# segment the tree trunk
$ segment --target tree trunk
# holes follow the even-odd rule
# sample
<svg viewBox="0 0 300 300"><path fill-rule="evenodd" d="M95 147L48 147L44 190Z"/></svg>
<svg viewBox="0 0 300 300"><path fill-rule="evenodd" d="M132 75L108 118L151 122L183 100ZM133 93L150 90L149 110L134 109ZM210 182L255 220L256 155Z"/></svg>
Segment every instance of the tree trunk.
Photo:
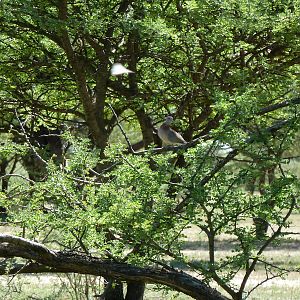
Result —
<svg viewBox="0 0 300 300"><path fill-rule="evenodd" d="M115 281L111 279L110 278L105 288L105 290L100 299L103 300L124 300L123 289L123 284L119 281Z"/></svg>
<svg viewBox="0 0 300 300"><path fill-rule="evenodd" d="M6 169L8 165L8 161L6 159L2 159L0 163L0 176L4 176L6 173ZM7 216L7 212L5 207L4 206L0 206L0 219L2 222L6 221ZM7 190L8 186L8 178L4 178L4 177L2 178L1 191L4 192Z"/></svg>
<svg viewBox="0 0 300 300"><path fill-rule="evenodd" d="M51 130L44 126L40 126L38 130L30 132L28 129L28 136L30 136L30 142L34 148L36 145L39 149L35 152L31 149L23 158L23 165L27 172L30 179L34 181L41 181L47 173L47 167L44 161L37 155L38 151L43 153L38 155L45 157L46 160L51 157L53 161L58 164L62 162L63 148L62 141L60 135L60 129L55 129Z"/></svg>
<svg viewBox="0 0 300 300"><path fill-rule="evenodd" d="M127 285L127 291L126 295L125 300L143 300L144 296L145 287L145 283L144 282L134 281L132 282L128 282Z"/></svg>
<svg viewBox="0 0 300 300"><path fill-rule="evenodd" d="M147 115L143 109L140 109L135 112L137 116L141 129L143 138L144 146L145 149L147 149L150 144L153 143L153 126L150 117L148 116Z"/></svg>
<svg viewBox="0 0 300 300"><path fill-rule="evenodd" d="M261 239L266 235L269 225L267 221L261 218L257 217L252 219L255 225L255 228L256 238Z"/></svg>

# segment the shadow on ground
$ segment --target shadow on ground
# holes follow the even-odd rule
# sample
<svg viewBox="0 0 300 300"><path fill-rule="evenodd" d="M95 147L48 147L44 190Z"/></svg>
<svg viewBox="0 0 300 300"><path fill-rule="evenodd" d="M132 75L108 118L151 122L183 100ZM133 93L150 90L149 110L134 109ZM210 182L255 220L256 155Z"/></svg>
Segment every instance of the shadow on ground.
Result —
<svg viewBox="0 0 300 300"><path fill-rule="evenodd" d="M300 241L299 239L295 239L281 238L283 239L278 239L275 244L272 244L268 247L267 247L265 251L282 250L300 250ZM232 239L220 240L216 239L215 242L215 247L216 251L231 251L237 248L240 244L238 240ZM183 243L182 249L185 250L192 250L207 251L209 246L208 245L208 241L202 241L204 240L200 241L187 241ZM257 246L263 245L263 242L258 242Z"/></svg>

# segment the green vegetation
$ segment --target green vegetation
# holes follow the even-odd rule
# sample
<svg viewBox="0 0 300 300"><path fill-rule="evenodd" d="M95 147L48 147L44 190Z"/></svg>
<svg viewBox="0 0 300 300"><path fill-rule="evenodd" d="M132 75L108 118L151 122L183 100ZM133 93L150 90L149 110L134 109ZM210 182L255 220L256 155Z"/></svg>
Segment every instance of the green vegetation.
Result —
<svg viewBox="0 0 300 300"><path fill-rule="evenodd" d="M61 277L61 285L46 284L40 293L31 296L47 299L89 299L96 294L107 300L138 300L149 297L154 293L159 293L158 298L171 297L202 299L255 299L274 278L290 280L299 273L299 230L294 231L292 226L299 226L299 168L290 165L299 158L299 62L300 44L299 31L300 1L207 1L55 0L2 0L0 7L0 138L0 201L2 225L0 239L0 273L4 279L10 274L17 274L5 290L5 298L30 297L30 290L19 277L30 278L31 286L38 285L38 276L47 272L48 279ZM187 144L162 148L156 131L167 114L175 117L172 127L182 134ZM114 77L110 72L113 63L121 63L134 72ZM272 287L266 291L266 297L274 297L281 290ZM160 292L148 291L159 284ZM162 290L171 292L165 297Z"/></svg>

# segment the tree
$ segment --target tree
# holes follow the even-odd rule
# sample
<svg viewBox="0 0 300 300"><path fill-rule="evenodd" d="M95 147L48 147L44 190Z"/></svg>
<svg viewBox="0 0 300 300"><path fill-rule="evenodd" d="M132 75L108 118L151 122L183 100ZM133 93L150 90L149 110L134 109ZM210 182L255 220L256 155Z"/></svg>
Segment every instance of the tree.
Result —
<svg viewBox="0 0 300 300"><path fill-rule="evenodd" d="M1 151L2 206L9 210L9 221L23 228L24 239L1 235L1 256L6 257L16 256L37 261L29 264L14 265L6 272L78 272L105 276L110 283L117 280L118 284L108 284L105 295L106 299L123 299L112 287L127 283L127 299L142 299L145 283L152 282L164 284L199 299L220 299L225 298L207 286L213 280L234 299L241 299L246 291L246 284L257 264L264 264L268 274L277 270L276 277L287 272L262 258L265 249L284 235L283 230L296 207L297 179L283 168L285 153L292 148L298 128L298 107L299 37L298 33L299 3L259 1L196 2L164 1L6 1L2 2L0 21L3 29L0 37L1 57L1 130L4 141ZM181 247L183 231L192 224L206 235L209 259L194 263L182 254ZM175 124L189 143L179 147L155 148L161 144L156 134L156 126L166 114L171 114L177 119ZM232 257L216 259L216 239L223 233L231 234L235 242ZM109 76L112 62L122 62L136 73L116 78ZM171 268L172 259L181 262L187 269L201 273L202 281ZM138 126L140 140L133 144L128 136L128 130ZM109 140L118 128L124 137L125 145ZM241 285L235 289L230 282L238 272L243 273ZM103 267L107 263L106 269L93 271L89 259ZM26 174L15 173L15 165L23 164ZM55 251L45 245L54 240L59 250ZM130 297L133 287L139 286L140 294ZM31 243L28 239L44 240L44 245ZM244 225L248 219L254 219L254 225ZM63 250L71 251L75 256L64 255ZM157 265L161 270L144 268ZM133 271L143 275L131 277ZM97 257L89 258L93 250ZM2 273L8 269L3 264ZM42 253L52 254L43 258Z"/></svg>

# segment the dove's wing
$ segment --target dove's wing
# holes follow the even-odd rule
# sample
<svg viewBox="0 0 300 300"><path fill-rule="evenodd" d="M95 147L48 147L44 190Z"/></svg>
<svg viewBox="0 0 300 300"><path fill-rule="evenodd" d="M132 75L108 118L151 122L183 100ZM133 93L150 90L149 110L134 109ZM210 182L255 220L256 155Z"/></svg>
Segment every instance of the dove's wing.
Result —
<svg viewBox="0 0 300 300"><path fill-rule="evenodd" d="M120 63L114 63L112 66L111 71L111 75L115 76L123 74L131 73L135 73L134 72L126 68Z"/></svg>
<svg viewBox="0 0 300 300"><path fill-rule="evenodd" d="M163 145L172 145L185 144L186 142L182 136L177 132L169 127L168 125L162 124L158 130L158 135L162 141L163 143Z"/></svg>

